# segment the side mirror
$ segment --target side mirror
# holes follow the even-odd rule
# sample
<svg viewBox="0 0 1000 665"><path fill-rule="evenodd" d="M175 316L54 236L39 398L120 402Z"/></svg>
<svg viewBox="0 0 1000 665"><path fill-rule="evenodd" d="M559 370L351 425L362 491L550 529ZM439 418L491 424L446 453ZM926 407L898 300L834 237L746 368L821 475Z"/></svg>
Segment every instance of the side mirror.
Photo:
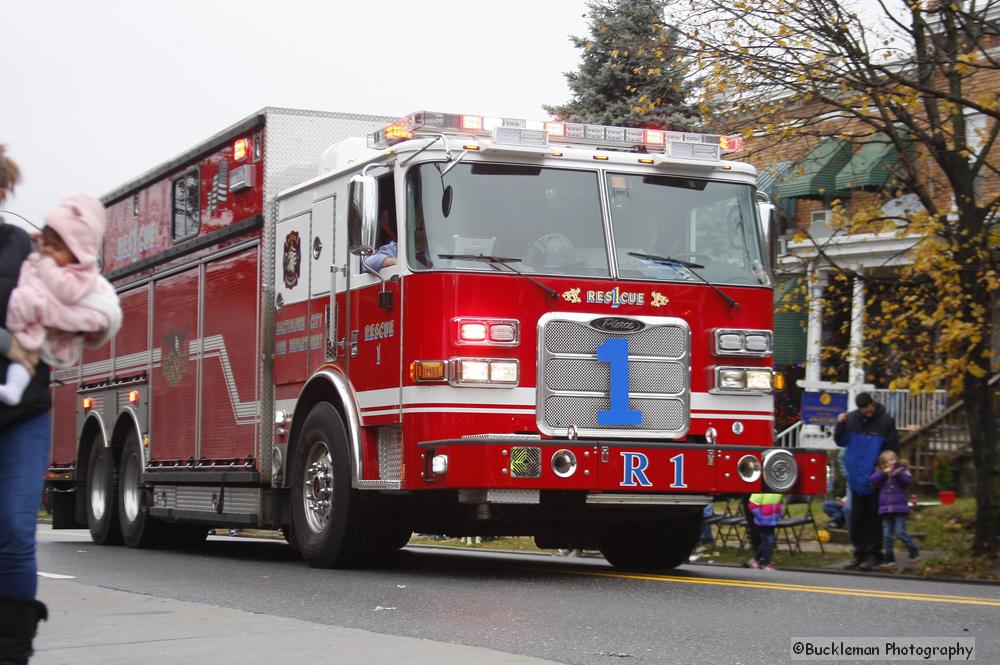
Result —
<svg viewBox="0 0 1000 665"><path fill-rule="evenodd" d="M767 195L761 192L757 192L756 197L765 251L773 270L777 264L778 246L777 237L778 233L775 227L775 219L773 214L775 207Z"/></svg>
<svg viewBox="0 0 1000 665"><path fill-rule="evenodd" d="M348 246L350 253L358 255L369 255L375 252L375 242L377 230L378 188L376 178L372 176L356 175L350 181L348 196Z"/></svg>

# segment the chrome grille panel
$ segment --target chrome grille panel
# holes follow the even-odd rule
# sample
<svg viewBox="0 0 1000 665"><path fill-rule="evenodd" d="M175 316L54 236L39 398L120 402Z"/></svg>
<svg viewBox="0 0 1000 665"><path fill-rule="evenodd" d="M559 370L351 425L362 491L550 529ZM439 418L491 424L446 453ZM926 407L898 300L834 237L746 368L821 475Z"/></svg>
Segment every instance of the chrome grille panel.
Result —
<svg viewBox="0 0 1000 665"><path fill-rule="evenodd" d="M597 420L597 411L610 408L610 400L606 397L555 395L546 400L544 418L550 426L566 428L570 424L575 424L581 433L586 429L612 429L599 426ZM642 423L638 425L615 425L614 429L674 431L686 429L686 410L682 401L676 398L642 399L630 397L630 405L632 409L641 411L643 415Z"/></svg>
<svg viewBox="0 0 1000 665"><path fill-rule="evenodd" d="M554 391L581 391L607 392L610 380L608 364L591 359L551 358L544 368L545 381L548 388ZM680 393L686 388L686 368L676 361L632 361L629 373L629 393Z"/></svg>
<svg viewBox="0 0 1000 665"><path fill-rule="evenodd" d="M536 419L540 431L550 436L566 436L572 424L580 436L615 436L643 438L675 438L685 435L689 427L690 379L690 332L685 320L671 317L621 316L645 324L642 330L626 333L607 332L590 327L590 321L607 317L599 314L548 313L539 320L537 404ZM596 360L597 348L610 337L625 337L629 342L629 408L643 413L640 425L598 425L598 411L610 409L610 365Z"/></svg>

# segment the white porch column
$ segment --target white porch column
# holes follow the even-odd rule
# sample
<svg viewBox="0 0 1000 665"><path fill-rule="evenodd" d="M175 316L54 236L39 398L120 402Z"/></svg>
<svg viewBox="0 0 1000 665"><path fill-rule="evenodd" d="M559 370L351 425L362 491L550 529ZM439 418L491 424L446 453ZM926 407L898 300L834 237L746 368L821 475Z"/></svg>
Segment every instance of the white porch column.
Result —
<svg viewBox="0 0 1000 665"><path fill-rule="evenodd" d="M865 378L864 365L862 355L864 344L863 338L865 319L865 283L859 276L853 279L853 292L851 314L848 379L849 387L848 392L849 408L853 408L855 395L864 390Z"/></svg>
<svg viewBox="0 0 1000 665"><path fill-rule="evenodd" d="M808 286L808 306L805 380L806 384L815 385L820 381L821 375L822 309L821 305L824 288L826 284L826 274L813 263L810 267L807 274Z"/></svg>

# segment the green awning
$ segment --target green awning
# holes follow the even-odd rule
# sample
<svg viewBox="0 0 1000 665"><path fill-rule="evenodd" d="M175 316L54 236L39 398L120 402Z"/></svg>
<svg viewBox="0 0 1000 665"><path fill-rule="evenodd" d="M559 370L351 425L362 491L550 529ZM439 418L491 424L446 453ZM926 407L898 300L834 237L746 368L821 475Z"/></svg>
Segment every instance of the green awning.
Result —
<svg viewBox="0 0 1000 665"><path fill-rule="evenodd" d="M796 212L796 200L792 198L778 198L778 192L784 180L792 170L793 160L788 160L773 163L760 169L757 180L757 190L766 194L777 207L779 214L789 219L794 217Z"/></svg>
<svg viewBox="0 0 1000 665"><path fill-rule="evenodd" d="M894 145L890 143L885 135L879 135L871 141L861 146L844 168L836 176L835 185L838 190L881 188L888 182L895 167L899 162L900 156Z"/></svg>
<svg viewBox="0 0 1000 665"><path fill-rule="evenodd" d="M850 160L852 155L852 144L829 139L820 143L807 155L795 165L779 187L778 197L783 198L806 197L819 197L827 195L837 195L839 191L836 186L836 176Z"/></svg>
<svg viewBox="0 0 1000 665"><path fill-rule="evenodd" d="M774 365L777 367L805 362L807 343L806 323L808 317L806 301L804 294L805 277L798 275L781 275L777 277L774 289Z"/></svg>
<svg viewBox="0 0 1000 665"><path fill-rule="evenodd" d="M790 172L793 162L790 160L776 162L762 168L758 174L757 183L757 190L766 194L772 199L776 198L777 190L783 180Z"/></svg>

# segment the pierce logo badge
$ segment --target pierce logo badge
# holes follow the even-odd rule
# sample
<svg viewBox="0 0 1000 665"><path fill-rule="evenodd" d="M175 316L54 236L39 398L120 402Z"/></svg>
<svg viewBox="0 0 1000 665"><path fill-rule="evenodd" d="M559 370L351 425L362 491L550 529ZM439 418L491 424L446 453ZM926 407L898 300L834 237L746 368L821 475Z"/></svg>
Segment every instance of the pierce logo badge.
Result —
<svg viewBox="0 0 1000 665"><path fill-rule="evenodd" d="M620 317L603 317L591 321L589 326L603 332L620 334L637 332L645 328L645 324L638 320Z"/></svg>

